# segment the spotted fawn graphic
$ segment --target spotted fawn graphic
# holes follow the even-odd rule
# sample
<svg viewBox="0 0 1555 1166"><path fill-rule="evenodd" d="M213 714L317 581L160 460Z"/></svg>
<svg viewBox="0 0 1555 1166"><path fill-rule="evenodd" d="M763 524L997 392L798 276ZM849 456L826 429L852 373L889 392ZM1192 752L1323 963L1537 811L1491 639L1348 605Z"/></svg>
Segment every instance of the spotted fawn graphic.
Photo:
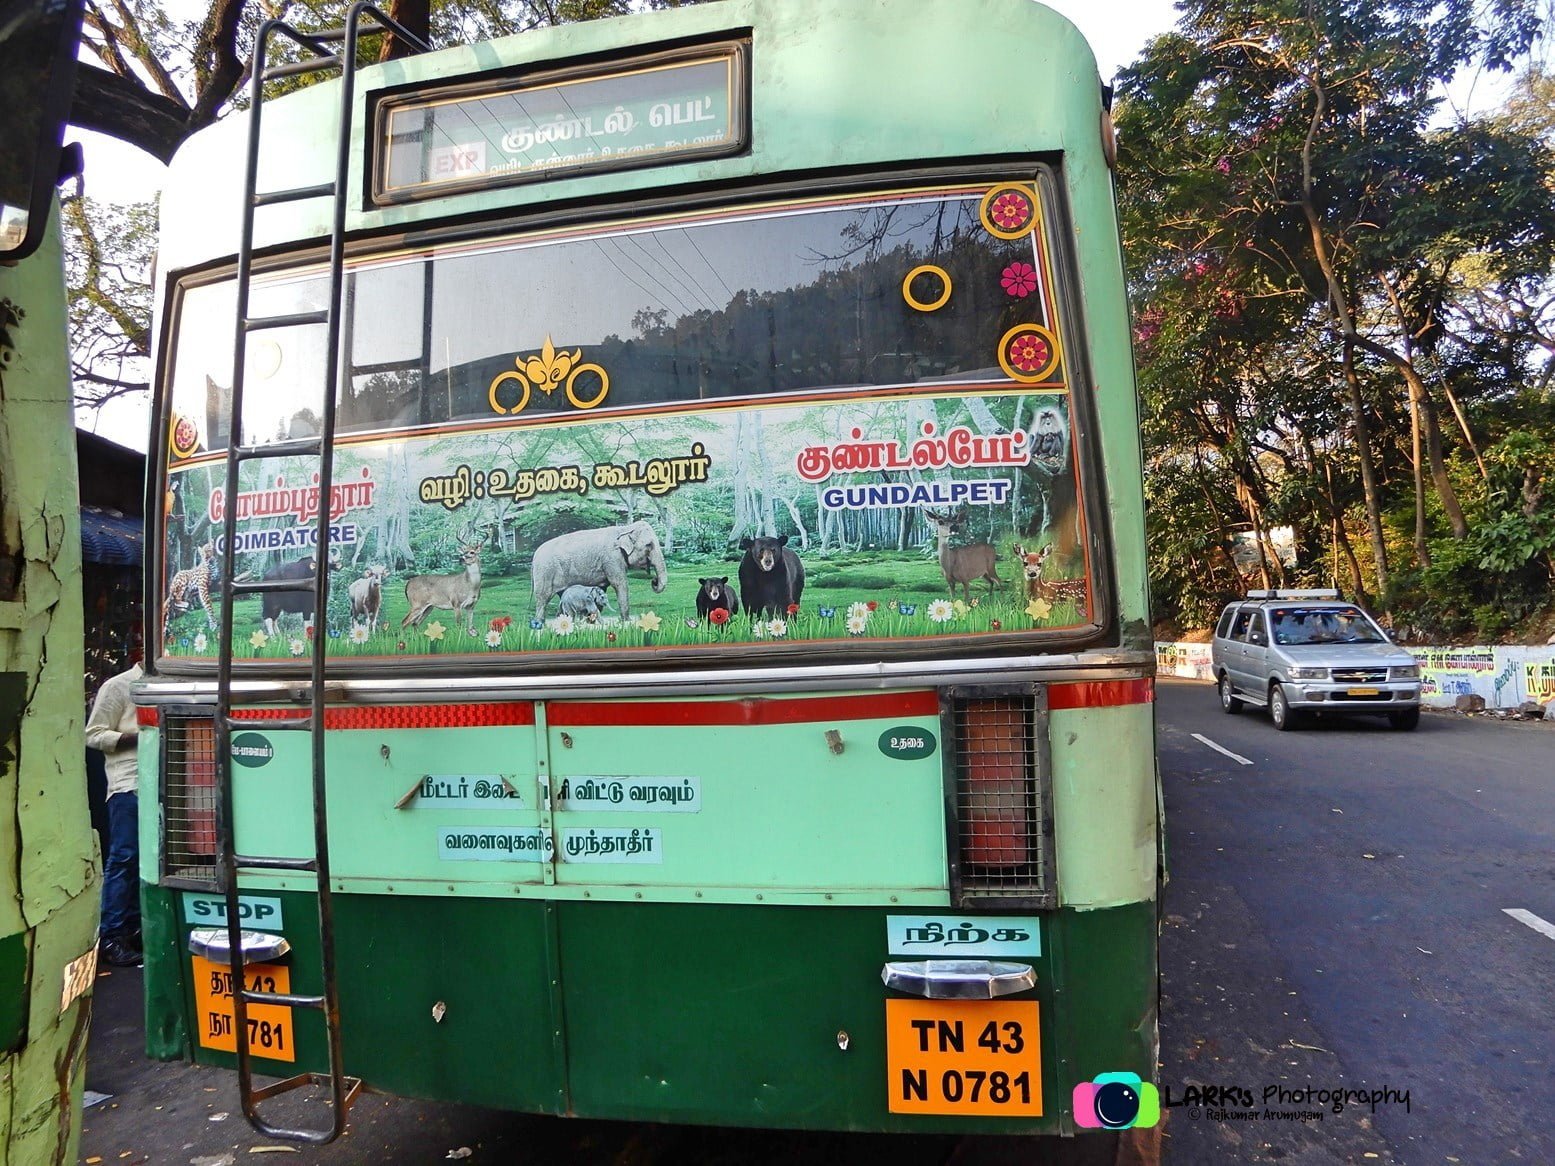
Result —
<svg viewBox="0 0 1555 1166"><path fill-rule="evenodd" d="M1044 568L1053 551L1053 545L1049 543L1037 552L1028 552L1023 546L1017 545L1014 549L1014 554L1021 564L1028 601L1040 599L1051 604L1072 601L1083 614L1087 609L1088 588L1086 579L1043 580Z"/></svg>

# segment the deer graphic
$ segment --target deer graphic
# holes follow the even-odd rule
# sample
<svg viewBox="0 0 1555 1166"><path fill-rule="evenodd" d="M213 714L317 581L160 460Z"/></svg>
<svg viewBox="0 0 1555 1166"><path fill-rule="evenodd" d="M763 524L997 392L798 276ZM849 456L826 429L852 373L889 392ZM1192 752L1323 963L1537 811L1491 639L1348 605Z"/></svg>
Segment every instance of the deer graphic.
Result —
<svg viewBox="0 0 1555 1166"><path fill-rule="evenodd" d="M1087 579L1044 580L1042 576L1047 562L1053 551L1053 546L1050 542L1039 551L1033 553L1018 545L1014 549L1015 556L1020 561L1028 600L1040 599L1049 603L1072 601L1082 612L1086 609L1088 594Z"/></svg>
<svg viewBox="0 0 1555 1166"><path fill-rule="evenodd" d="M483 527L481 531L466 529L458 534L459 552L464 569L448 574L433 574L413 576L406 579L405 591L410 610L402 622L402 627L409 625L419 626L433 608L450 610L457 622L462 612L466 618L468 635L475 636L474 607L480 596L481 582L480 556L484 532Z"/></svg>
<svg viewBox="0 0 1555 1166"><path fill-rule="evenodd" d="M989 543L980 542L954 548L950 544L951 535L965 525L965 510L949 512L944 515L923 507L922 512L937 536L939 561L952 599L957 585L962 587L964 601L970 602L970 583L981 578L989 584L990 595L1002 582L996 573L996 551Z"/></svg>

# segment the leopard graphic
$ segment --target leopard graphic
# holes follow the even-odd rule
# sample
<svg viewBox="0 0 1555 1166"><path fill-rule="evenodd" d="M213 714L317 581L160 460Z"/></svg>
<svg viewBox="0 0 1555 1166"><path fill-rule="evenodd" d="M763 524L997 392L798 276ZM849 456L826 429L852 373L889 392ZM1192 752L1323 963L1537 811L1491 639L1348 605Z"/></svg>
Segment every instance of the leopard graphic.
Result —
<svg viewBox="0 0 1555 1166"><path fill-rule="evenodd" d="M215 629L216 623L210 600L210 586L215 554L213 543L208 542L197 549L195 565L174 575L169 585L169 593L163 605L162 621L165 628L173 609L188 610L193 607L187 598L189 590L194 589L200 606L204 609L209 627Z"/></svg>

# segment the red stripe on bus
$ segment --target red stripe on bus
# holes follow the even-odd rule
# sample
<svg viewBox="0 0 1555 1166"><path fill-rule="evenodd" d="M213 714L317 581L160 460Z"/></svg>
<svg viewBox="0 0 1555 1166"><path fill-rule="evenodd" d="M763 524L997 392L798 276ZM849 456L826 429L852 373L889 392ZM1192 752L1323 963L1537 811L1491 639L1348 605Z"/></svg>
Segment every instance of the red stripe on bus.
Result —
<svg viewBox="0 0 1555 1166"><path fill-rule="evenodd" d="M532 725L534 721L533 704L526 702L503 702L499 703L434 705L339 707L325 709L325 730L473 727ZM259 721L293 718L307 714L305 708L241 708L232 710L235 719Z"/></svg>
<svg viewBox="0 0 1555 1166"><path fill-rule="evenodd" d="M1048 688L1048 706L1050 710L1120 706L1153 702L1153 680L1149 677L1127 680L1051 684Z"/></svg>
<svg viewBox="0 0 1555 1166"><path fill-rule="evenodd" d="M794 699L759 698L731 701L681 702L580 702L547 704L547 719L550 726L667 726L758 725L919 716L939 716L939 697L934 691L859 696Z"/></svg>

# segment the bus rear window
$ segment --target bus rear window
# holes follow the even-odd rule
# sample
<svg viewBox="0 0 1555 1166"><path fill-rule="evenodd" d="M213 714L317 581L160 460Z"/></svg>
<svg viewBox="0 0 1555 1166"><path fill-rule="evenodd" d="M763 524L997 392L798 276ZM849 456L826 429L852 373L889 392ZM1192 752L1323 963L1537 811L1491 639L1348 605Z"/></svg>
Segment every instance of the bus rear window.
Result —
<svg viewBox="0 0 1555 1166"><path fill-rule="evenodd" d="M342 344L330 540L345 581L325 614L270 596L238 603L256 654L309 655L313 634L332 636L331 652L377 657L454 650L472 653L764 642L783 651L799 640L873 641L973 633L1011 636L1094 624L1072 417L1037 185L1011 182L788 203L438 246L354 261L342 289ZM239 510L234 571L254 577L303 570L312 559L317 463L304 457L245 462L238 497L224 497L220 455L230 440L232 285L228 279L182 289L170 377L165 641L170 655L214 655L216 644L194 584L215 565L226 507ZM243 441L262 445L318 432L325 330L304 326L258 332L247 343ZM291 315L327 305L327 278L307 267L255 278L251 315ZM379 604L371 618L351 596L368 577ZM609 531L609 554L581 550L584 533ZM763 561L751 577L752 541Z"/></svg>

